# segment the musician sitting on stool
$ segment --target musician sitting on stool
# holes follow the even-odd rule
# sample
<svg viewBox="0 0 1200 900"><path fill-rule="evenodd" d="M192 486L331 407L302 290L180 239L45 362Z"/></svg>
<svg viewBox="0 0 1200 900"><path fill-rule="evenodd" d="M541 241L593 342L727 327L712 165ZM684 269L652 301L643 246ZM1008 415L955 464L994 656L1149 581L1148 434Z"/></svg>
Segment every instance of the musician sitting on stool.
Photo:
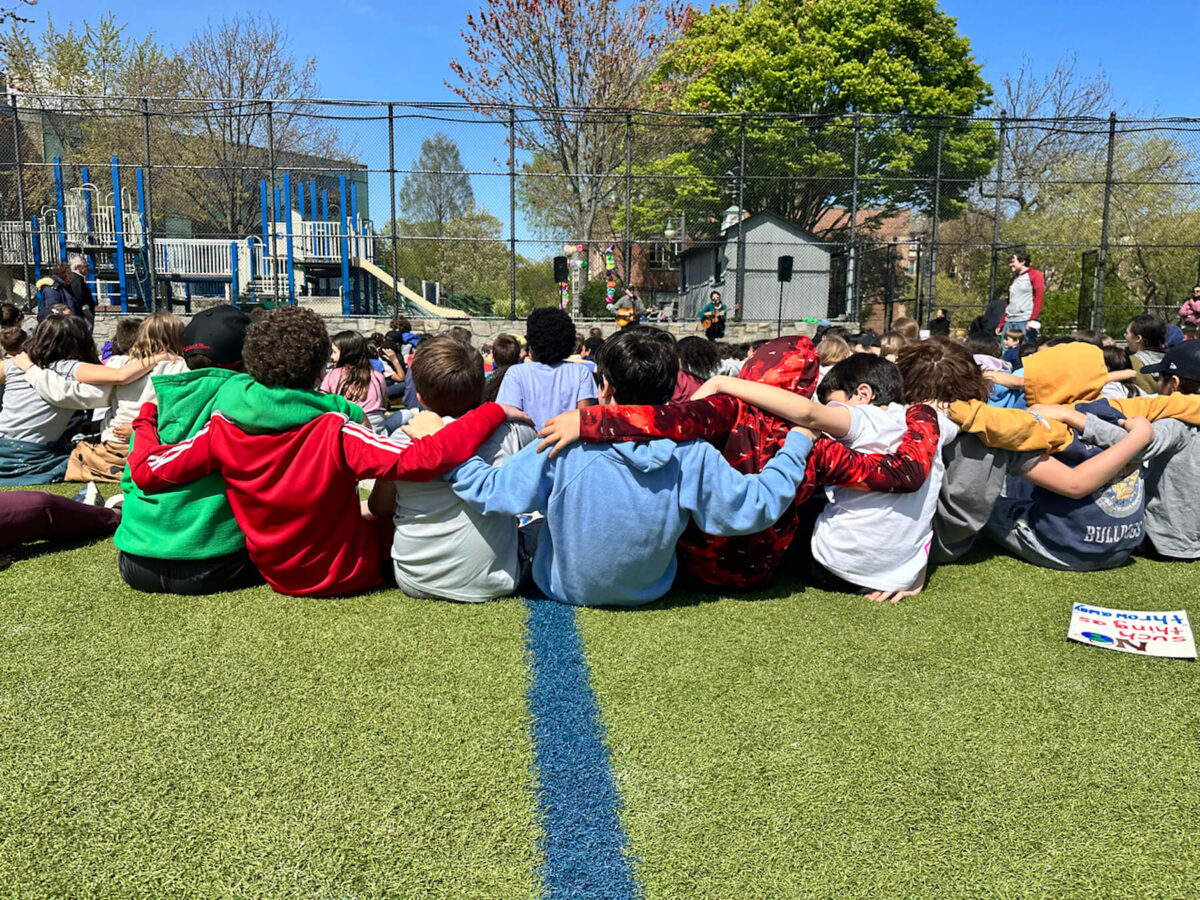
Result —
<svg viewBox="0 0 1200 900"><path fill-rule="evenodd" d="M693 333L703 328L706 336L710 341L717 341L723 338L725 331L725 321L727 309L723 302L719 291L713 290L710 296L710 301L701 308L699 319Z"/></svg>
<svg viewBox="0 0 1200 900"><path fill-rule="evenodd" d="M608 307L609 311L613 312L616 318L616 323L619 328L623 328L628 325L637 323L647 311L645 304L636 293L636 288L630 287L624 294Z"/></svg>

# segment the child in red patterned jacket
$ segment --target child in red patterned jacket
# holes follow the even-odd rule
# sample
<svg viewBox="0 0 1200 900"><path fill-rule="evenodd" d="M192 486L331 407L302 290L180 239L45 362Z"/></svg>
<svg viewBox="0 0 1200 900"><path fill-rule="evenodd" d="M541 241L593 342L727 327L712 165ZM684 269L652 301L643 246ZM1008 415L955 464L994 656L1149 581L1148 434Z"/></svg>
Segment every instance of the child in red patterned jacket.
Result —
<svg viewBox="0 0 1200 900"><path fill-rule="evenodd" d="M800 521L798 508L810 498L818 485L840 486L867 491L906 493L919 489L929 476L940 437L937 415L929 406L914 406L907 411L907 432L893 453L860 454L828 438L818 438L810 453L797 500L773 526L750 536L722 537L707 535L691 525L677 544L685 571L694 579L707 587L744 590L763 586L772 579L793 540ZM736 470L747 474L760 473L784 441L792 424L733 397L721 394L672 406L598 406L562 414L546 424L542 447L580 437L586 442L644 440L660 436L679 441L707 438ZM746 361L738 378L779 387L805 397L811 397L816 387L820 361L808 337L790 335L767 342Z"/></svg>

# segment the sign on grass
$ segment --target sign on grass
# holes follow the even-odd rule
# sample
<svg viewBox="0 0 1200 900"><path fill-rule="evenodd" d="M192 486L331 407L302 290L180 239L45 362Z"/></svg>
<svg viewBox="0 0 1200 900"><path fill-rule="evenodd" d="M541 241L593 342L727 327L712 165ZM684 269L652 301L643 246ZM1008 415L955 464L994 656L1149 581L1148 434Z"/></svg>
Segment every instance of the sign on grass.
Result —
<svg viewBox="0 0 1200 900"><path fill-rule="evenodd" d="M1150 656L1196 659L1197 655L1193 633L1185 610L1156 612L1109 609L1076 603L1073 607L1068 633L1068 639L1093 646Z"/></svg>

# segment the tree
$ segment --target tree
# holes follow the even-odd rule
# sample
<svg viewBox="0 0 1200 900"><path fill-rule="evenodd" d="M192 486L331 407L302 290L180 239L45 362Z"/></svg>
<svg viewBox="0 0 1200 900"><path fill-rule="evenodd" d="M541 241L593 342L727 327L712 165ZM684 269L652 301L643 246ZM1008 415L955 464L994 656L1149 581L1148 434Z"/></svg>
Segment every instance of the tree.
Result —
<svg viewBox="0 0 1200 900"><path fill-rule="evenodd" d="M993 131L964 119L988 104L991 92L970 52L969 41L957 33L954 21L931 0L763 0L752 4L717 6L686 21L682 37L669 48L654 76L654 86L677 110L714 113L703 140L686 155L711 180L726 183L739 169L743 132L746 152L745 208L772 211L810 230L831 210L850 207L856 121L859 129L859 206L893 207L904 204L931 210L939 131L943 135L940 214L948 218L963 208L962 196L973 181L991 168L996 153Z"/></svg>
<svg viewBox="0 0 1200 900"><path fill-rule="evenodd" d="M449 222L474 210L474 196L469 177L464 171L458 147L450 137L440 132L422 141L420 155L413 165L414 172L406 176L400 191L400 202L405 215L410 221L431 223L435 226L435 235L441 236Z"/></svg>
<svg viewBox="0 0 1200 900"><path fill-rule="evenodd" d="M199 159L208 169L203 178L190 180L186 188L199 213L228 234L246 234L259 220L257 180L268 175L268 144L274 148L277 162L285 162L287 155L339 156L336 131L319 124L314 107L304 99L319 95L315 57L299 60L291 54L287 32L271 17L246 15L223 22L195 34L182 52L192 95L216 100L185 105L182 114L187 120L176 143L179 154Z"/></svg>
<svg viewBox="0 0 1200 900"><path fill-rule="evenodd" d="M70 166L74 159L96 162L115 156L127 161L144 159L145 147L138 102L122 99L149 94L165 97L177 96L187 81L177 55L159 46L150 33L138 41L126 35L126 25L117 22L113 14L105 14L94 24L85 21L80 32L70 23L64 31L56 26L50 17L36 39L15 21L0 45L10 84L22 92L21 106L39 111L41 128L52 133L63 150L64 161ZM23 168L27 210L52 201L53 172L42 165ZM22 157L29 161L40 161L42 148L22 134ZM164 150L160 142L155 142L154 150ZM11 185L5 196L16 193Z"/></svg>
<svg viewBox="0 0 1200 900"><path fill-rule="evenodd" d="M1081 120L1098 119L1117 108L1107 76L1101 71L1085 76L1078 72L1076 58L1072 56L1059 61L1050 73L1038 75L1029 57L1024 57L1016 73L1003 76L1000 89L1000 105L1016 121L1007 131L1001 153L1003 160L1003 181L997 188L996 171L979 184L978 194L982 202L994 201L998 190L1002 201L1014 204L1018 211L1033 210L1077 188L1077 184L1055 183L1073 170L1083 176L1079 168L1104 157L1108 124Z"/></svg>
<svg viewBox="0 0 1200 900"><path fill-rule="evenodd" d="M565 213L571 240L591 241L604 205L610 201L617 180L613 177L625 161L625 117L620 111L643 103L645 83L661 48L670 40L681 8L676 0L635 0L630 5L616 0L486 0L478 13L469 15L463 33L466 61L451 60L451 68L459 83L447 85L488 115L506 121L508 106L529 107L515 117L518 148L533 152L538 173L558 183L554 206Z"/></svg>

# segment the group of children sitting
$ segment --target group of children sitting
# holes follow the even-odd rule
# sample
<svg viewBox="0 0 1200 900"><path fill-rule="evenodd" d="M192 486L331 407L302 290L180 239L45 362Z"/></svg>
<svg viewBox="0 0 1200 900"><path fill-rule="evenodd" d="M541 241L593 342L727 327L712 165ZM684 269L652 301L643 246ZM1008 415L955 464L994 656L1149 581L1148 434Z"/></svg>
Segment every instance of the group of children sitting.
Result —
<svg viewBox="0 0 1200 900"><path fill-rule="evenodd" d="M108 365L70 315L49 317L24 339L0 329L8 354L0 418L0 485L57 480L121 480L120 506L112 510L28 490L0 493L0 550L24 540L115 533L120 576L136 590L204 594L265 582L285 594L331 597L394 582L411 596L476 602L513 594L529 583L553 600L582 605L638 605L663 597L675 581L725 592L763 588L780 570L799 571L817 587L894 601L921 591L930 566L959 560L982 535L1033 564L1079 572L1122 565L1136 549L1167 559L1200 559L1200 516L1182 497L1200 469L1200 342L1183 342L1141 362L1140 372L1110 372L1103 348L1085 333L1019 349L1019 369L1004 368L998 336L905 338L888 353L831 329L816 346L804 336L785 336L742 349L633 324L608 338L580 336L566 311L535 309L523 336L497 336L485 361L466 330L421 337L401 318L382 339L344 332L330 339L323 319L306 309L283 308L252 318L234 307L215 307L184 323L169 314L151 315L114 341ZM107 408L98 436L69 445L62 442L84 410ZM1108 385L1139 375L1155 378L1155 394L1101 398ZM996 403L999 391L1019 392L1021 403Z"/></svg>

